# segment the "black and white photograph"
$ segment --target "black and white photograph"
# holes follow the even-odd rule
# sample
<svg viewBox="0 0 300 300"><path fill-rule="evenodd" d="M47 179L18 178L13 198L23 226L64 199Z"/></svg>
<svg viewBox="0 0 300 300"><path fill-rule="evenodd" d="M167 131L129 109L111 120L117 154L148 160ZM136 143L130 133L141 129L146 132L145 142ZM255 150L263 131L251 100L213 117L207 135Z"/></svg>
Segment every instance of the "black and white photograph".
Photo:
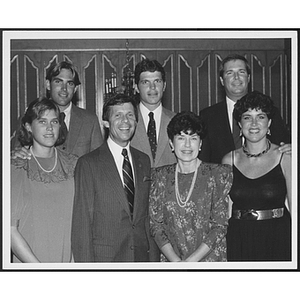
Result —
<svg viewBox="0 0 300 300"><path fill-rule="evenodd" d="M158 271L229 272L242 271L298 271L298 255L298 34L297 30L95 30L31 30L2 30L3 147L2 270L9 272L54 272Z"/></svg>

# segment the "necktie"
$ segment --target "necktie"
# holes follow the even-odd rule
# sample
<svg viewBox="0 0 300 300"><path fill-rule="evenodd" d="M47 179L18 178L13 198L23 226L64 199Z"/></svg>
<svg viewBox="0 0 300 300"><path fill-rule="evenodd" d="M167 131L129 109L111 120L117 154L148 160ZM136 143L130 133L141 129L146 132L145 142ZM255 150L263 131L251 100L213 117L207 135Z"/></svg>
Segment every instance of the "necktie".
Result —
<svg viewBox="0 0 300 300"><path fill-rule="evenodd" d="M61 121L62 119L61 124L61 129L64 136L67 137L68 133L68 131L65 121L64 122L65 117L65 113L63 112L61 112L60 115Z"/></svg>
<svg viewBox="0 0 300 300"><path fill-rule="evenodd" d="M157 146L156 135L156 128L155 123L154 116L153 112L150 112L149 115L149 120L147 132L148 137L152 154L153 159L155 159L156 150Z"/></svg>
<svg viewBox="0 0 300 300"><path fill-rule="evenodd" d="M233 116L232 118L232 126L233 136L235 147L235 149L240 149L238 148L242 147L242 143L240 133L240 129L237 122L234 118Z"/></svg>
<svg viewBox="0 0 300 300"><path fill-rule="evenodd" d="M131 214L133 213L134 197L134 185L132 169L128 156L127 151L128 150L124 148L122 151L122 155L124 156L123 167L122 172L123 170L123 176L125 193L126 193L130 209Z"/></svg>

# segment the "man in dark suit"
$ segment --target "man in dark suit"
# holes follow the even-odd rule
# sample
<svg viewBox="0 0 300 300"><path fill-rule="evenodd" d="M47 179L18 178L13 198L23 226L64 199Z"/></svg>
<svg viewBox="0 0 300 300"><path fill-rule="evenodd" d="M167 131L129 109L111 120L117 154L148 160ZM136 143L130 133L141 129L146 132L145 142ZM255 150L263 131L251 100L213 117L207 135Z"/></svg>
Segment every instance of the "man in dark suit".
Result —
<svg viewBox="0 0 300 300"><path fill-rule="evenodd" d="M53 100L59 107L61 113L64 113L64 120L67 130L67 138L64 144L58 147L79 157L95 149L101 145L103 141L102 135L98 118L95 114L84 109L78 107L72 103L73 96L74 96L80 83L78 74L74 67L70 62L62 61L51 67L48 71L46 77L46 86L49 98ZM22 147L22 150L18 150L17 153L13 153L11 154L21 156L24 158L30 158L30 153L27 153L26 149ZM16 140L15 147L19 144Z"/></svg>
<svg viewBox="0 0 300 300"><path fill-rule="evenodd" d="M222 61L220 69L220 79L221 83L224 87L226 94L226 100L213 105L202 110L200 114L207 128L207 136L203 139L202 148L199 157L202 160L206 162L221 163L223 156L231 151L240 147L241 145L241 138L238 133L234 140L234 127L238 127L234 120L232 114L235 102L248 93L248 85L250 81L250 67L247 60L242 56L235 54L233 54L228 56ZM270 127L271 134L269 138L271 142L279 145L282 143L290 143L290 135L282 118L278 109L276 108L275 114ZM290 152L291 147L290 144L286 144L278 148L284 152Z"/></svg>
<svg viewBox="0 0 300 300"><path fill-rule="evenodd" d="M108 133L108 138L99 148L79 158L75 172L75 196L74 201L71 244L75 262L149 262L149 212L150 162L149 156L130 146L130 140L133 136L138 118L137 109L134 99L123 94L118 94L104 102L103 113L103 123ZM129 161L129 169L125 165Z"/></svg>

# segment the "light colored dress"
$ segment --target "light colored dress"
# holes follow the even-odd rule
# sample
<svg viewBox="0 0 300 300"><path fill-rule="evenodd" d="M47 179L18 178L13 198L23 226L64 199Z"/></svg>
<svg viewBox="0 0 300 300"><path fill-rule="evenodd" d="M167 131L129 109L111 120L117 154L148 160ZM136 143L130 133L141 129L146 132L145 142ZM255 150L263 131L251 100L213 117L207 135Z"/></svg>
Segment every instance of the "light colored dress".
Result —
<svg viewBox="0 0 300 300"><path fill-rule="evenodd" d="M70 262L72 257L71 252L71 222L74 193L74 173L77 157L57 149L58 160L55 168L52 172L47 173L40 169L33 157L29 160L15 159L11 160L11 224L15 225L19 224L19 231L28 243L34 253L41 262ZM48 160L45 158L37 158L43 166L43 160ZM20 262L14 255L13 262Z"/></svg>
<svg viewBox="0 0 300 300"><path fill-rule="evenodd" d="M232 168L228 165L221 165L204 163L202 162L199 167L197 176L194 188L190 198L185 207L180 207L177 202L175 192L175 170L176 164L165 166L152 170L152 184L150 192L150 227L151 233L160 249L167 243L171 243L177 255L183 260L193 253L200 245L203 241L210 249L210 253L200 261L226 261L226 235L228 223L228 196L232 183ZM189 191L194 173L184 174L178 173L178 182L180 194L186 196ZM166 258L162 255L161 260L166 262Z"/></svg>

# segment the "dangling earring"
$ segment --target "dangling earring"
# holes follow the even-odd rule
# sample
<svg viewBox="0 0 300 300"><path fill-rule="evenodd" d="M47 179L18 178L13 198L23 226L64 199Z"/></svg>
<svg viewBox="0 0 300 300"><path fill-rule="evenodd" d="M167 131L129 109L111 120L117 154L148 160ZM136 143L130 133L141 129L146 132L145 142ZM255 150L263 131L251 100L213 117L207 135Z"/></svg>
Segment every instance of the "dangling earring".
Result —
<svg viewBox="0 0 300 300"><path fill-rule="evenodd" d="M243 135L242 129L240 129L240 137L244 136Z"/></svg>
<svg viewBox="0 0 300 300"><path fill-rule="evenodd" d="M269 128L268 127L267 135L270 135L271 137L271 132Z"/></svg>

